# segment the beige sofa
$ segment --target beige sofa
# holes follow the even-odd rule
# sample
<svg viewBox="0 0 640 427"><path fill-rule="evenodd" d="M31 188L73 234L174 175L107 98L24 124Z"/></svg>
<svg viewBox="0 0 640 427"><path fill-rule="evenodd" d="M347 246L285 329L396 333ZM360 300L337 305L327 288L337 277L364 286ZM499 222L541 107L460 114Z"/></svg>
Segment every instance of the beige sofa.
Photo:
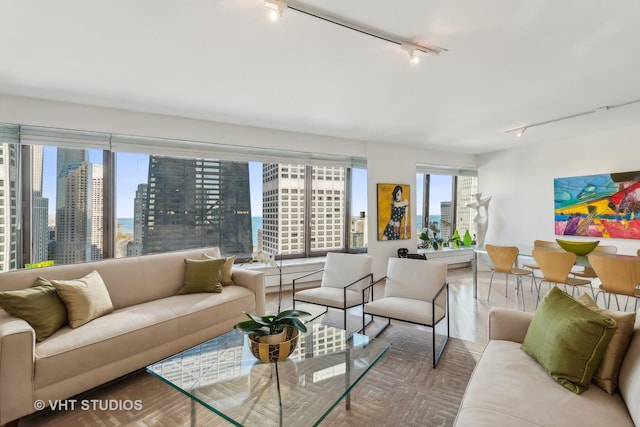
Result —
<svg viewBox="0 0 640 427"><path fill-rule="evenodd" d="M185 269L184 258L200 259L203 253L216 257L220 256L218 248L208 248L44 268L19 270L0 274L0 291L13 290L30 287L38 275L50 279L76 279L96 269L104 280L115 310L75 329L65 326L41 342L36 342L34 331L26 321L10 316L0 308L0 425L34 412L34 403L39 400L46 402L67 398L150 364L231 330L235 323L246 319L243 311L264 314L265 306L264 275L260 272L233 267L232 278L236 285L224 287L222 293L202 293L175 295L182 288Z"/></svg>
<svg viewBox="0 0 640 427"><path fill-rule="evenodd" d="M553 380L534 359L527 355L519 346L523 341L533 314L501 308L493 308L489 314L489 341L471 377L455 422L456 426L613 426L619 427L640 425L640 321L636 322L632 339L622 364L619 376L619 391L611 396L593 384L582 394L574 394Z"/></svg>

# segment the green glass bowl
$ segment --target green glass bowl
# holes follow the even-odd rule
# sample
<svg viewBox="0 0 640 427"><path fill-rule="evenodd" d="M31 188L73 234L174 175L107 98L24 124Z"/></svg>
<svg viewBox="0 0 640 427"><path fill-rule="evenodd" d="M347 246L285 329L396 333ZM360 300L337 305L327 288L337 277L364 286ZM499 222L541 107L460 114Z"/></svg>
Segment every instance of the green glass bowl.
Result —
<svg viewBox="0 0 640 427"><path fill-rule="evenodd" d="M598 245L600 241L571 241L559 239L555 239L561 248L568 252L572 252L579 256L583 256L586 255L595 249Z"/></svg>

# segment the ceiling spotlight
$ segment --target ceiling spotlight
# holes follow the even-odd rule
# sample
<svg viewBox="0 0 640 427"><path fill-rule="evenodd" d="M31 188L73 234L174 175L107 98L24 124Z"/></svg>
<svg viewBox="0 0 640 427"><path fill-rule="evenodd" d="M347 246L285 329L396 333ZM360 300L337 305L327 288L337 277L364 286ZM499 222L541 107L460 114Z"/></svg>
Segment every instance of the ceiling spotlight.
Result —
<svg viewBox="0 0 640 427"><path fill-rule="evenodd" d="M519 129L516 131L516 137L518 137L518 138L522 136L526 130L528 128L524 127Z"/></svg>
<svg viewBox="0 0 640 427"><path fill-rule="evenodd" d="M406 52L409 56L409 62L414 65L419 63L420 61L420 52L421 52L416 45L406 44L401 44L401 49Z"/></svg>
<svg viewBox="0 0 640 427"><path fill-rule="evenodd" d="M284 2L276 0L264 0L264 6L269 9L269 17L272 21L276 21L280 19L286 6Z"/></svg>

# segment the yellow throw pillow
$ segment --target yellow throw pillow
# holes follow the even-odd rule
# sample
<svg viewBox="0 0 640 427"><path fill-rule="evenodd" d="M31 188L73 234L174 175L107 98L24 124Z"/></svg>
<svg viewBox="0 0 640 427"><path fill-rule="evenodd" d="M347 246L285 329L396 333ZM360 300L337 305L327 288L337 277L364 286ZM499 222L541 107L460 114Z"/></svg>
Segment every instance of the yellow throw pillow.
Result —
<svg viewBox="0 0 640 427"><path fill-rule="evenodd" d="M184 280L184 285L178 293L178 295L194 293L200 293L204 292L211 293L221 293L223 287L221 281L223 267L225 262L224 258L219 259L207 259L203 260L187 259L184 260L186 265Z"/></svg>
<svg viewBox="0 0 640 427"><path fill-rule="evenodd" d="M67 324L67 311L64 304L58 296L55 289L48 280L39 276L30 288L12 291L0 292L0 306L9 314L14 317L20 318L29 323L34 330L37 341L42 341L48 337L61 327Z"/></svg>
<svg viewBox="0 0 640 427"><path fill-rule="evenodd" d="M521 348L538 362L557 382L578 395L587 389L598 366L617 327L615 320L589 309L558 288L554 286L541 302L534 315L528 329Z"/></svg>
<svg viewBox="0 0 640 427"><path fill-rule="evenodd" d="M51 280L52 285L54 286L60 298L65 304L68 314L69 324L72 328L76 328L114 310L107 288L98 272L94 270L82 278L69 280Z"/></svg>
<svg viewBox="0 0 640 427"><path fill-rule="evenodd" d="M222 271L222 275L221 282L223 286L227 286L235 284L232 279L232 270L236 257L237 256L232 256L224 258L219 258L213 257L203 253L202 255L202 259L226 259Z"/></svg>
<svg viewBox="0 0 640 427"><path fill-rule="evenodd" d="M578 301L596 312L612 318L616 321L618 328L614 334L601 361L592 378L593 383L611 395L616 391L618 384L618 378L620 367L624 358L633 333L636 316L636 312L627 312L611 311L598 307L594 300L588 294L582 294L577 299Z"/></svg>

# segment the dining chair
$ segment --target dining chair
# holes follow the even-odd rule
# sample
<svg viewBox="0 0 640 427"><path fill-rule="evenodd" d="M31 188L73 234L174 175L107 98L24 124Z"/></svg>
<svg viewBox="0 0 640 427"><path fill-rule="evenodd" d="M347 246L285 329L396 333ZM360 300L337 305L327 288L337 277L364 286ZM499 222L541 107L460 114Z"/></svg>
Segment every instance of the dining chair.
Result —
<svg viewBox="0 0 640 427"><path fill-rule="evenodd" d="M577 258L576 254L572 252L560 251L545 249L533 249L532 254L542 274L542 278L538 284L538 293L536 305L540 300L540 292L543 282L547 282L548 284L563 285L566 292L568 286L572 286L572 297L575 290L583 286L590 285L592 293L594 293L591 282L592 281L570 277L571 270L575 264Z"/></svg>
<svg viewBox="0 0 640 427"><path fill-rule="evenodd" d="M610 305L611 295L614 295L616 301L617 309L620 310L620 305L618 299L618 295L626 296L625 312L629 301L629 297L635 298L635 306L634 311L637 311L638 299L640 296L640 289L637 288L640 283L640 258L631 256L629 257L618 257L591 253L588 256L589 263L597 275L601 282L595 299L596 303L600 294L603 294L603 298L607 309ZM605 293L609 296L607 301Z"/></svg>
<svg viewBox="0 0 640 427"><path fill-rule="evenodd" d="M553 241L538 240L534 240L534 249L543 248L549 248L561 250L561 249L557 242ZM537 285L535 279L535 271L539 271L539 266L534 262L529 262L525 264L524 263L523 267L532 270L532 275L531 288L531 292L535 283L537 290Z"/></svg>
<svg viewBox="0 0 640 427"><path fill-rule="evenodd" d="M591 266L586 266L584 267L577 267L572 270L571 274L576 277L587 279L594 279L598 277ZM588 254L617 254L617 247L612 245L599 245L592 251ZM595 294L594 297L595 300Z"/></svg>
<svg viewBox="0 0 640 427"><path fill-rule="evenodd" d="M493 265L489 285L487 300L489 300L491 291L493 277L496 272L505 274L505 299L508 294L508 281L509 275L513 275L516 279L516 293L520 292L522 298L523 312L525 309L524 294L522 288L522 276L527 276L533 274L531 270L527 270L516 267L515 264L519 254L519 249L514 246L502 246L487 244L485 248Z"/></svg>
<svg viewBox="0 0 640 427"><path fill-rule="evenodd" d="M389 258L387 268L386 275L369 286L371 292L371 300L363 304L362 310L363 320L362 329L365 334L365 315L387 318L387 323L378 334L388 326L391 320L397 320L430 327L432 331L432 345L433 367L436 367L450 336L449 327L449 286L447 280L447 263L429 260L428 261L403 258ZM436 326L446 319L446 335L439 349L436 348ZM376 298L373 292L374 285L384 281L384 295L380 298ZM365 300L364 292L370 290L366 288L363 292L363 300Z"/></svg>
<svg viewBox="0 0 640 427"><path fill-rule="evenodd" d="M344 329L347 330L347 309L363 304L363 294L362 289L373 282L372 265L372 258L367 255L329 252L326 256L324 268L297 277L292 281L293 307L295 309L297 301L324 306L325 310L313 319L327 313L330 307L343 311L343 321ZM302 279L322 271L322 278L320 287L299 290L298 282Z"/></svg>

